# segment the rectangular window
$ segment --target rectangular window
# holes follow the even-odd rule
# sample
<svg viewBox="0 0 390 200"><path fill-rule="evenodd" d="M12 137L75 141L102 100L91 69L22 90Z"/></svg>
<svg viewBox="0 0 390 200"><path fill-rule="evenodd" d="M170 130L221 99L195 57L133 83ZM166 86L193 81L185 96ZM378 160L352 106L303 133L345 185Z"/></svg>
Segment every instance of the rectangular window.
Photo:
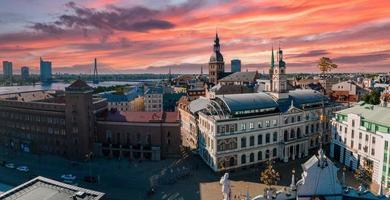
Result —
<svg viewBox="0 0 390 200"><path fill-rule="evenodd" d="M375 137L372 137L372 144L375 144Z"/></svg>
<svg viewBox="0 0 390 200"><path fill-rule="evenodd" d="M369 136L367 135L369 134L365 135L365 141L369 141Z"/></svg>
<svg viewBox="0 0 390 200"><path fill-rule="evenodd" d="M262 145L263 141L262 142L263 138L262 135L258 135L258 145Z"/></svg>
<svg viewBox="0 0 390 200"><path fill-rule="evenodd" d="M351 138L354 138L354 130L352 130L351 133Z"/></svg>
<svg viewBox="0 0 390 200"><path fill-rule="evenodd" d="M277 126L277 120L273 120L273 122L272 120L273 126Z"/></svg>
<svg viewBox="0 0 390 200"><path fill-rule="evenodd" d="M351 139L351 145L350 143L351 148L354 148L354 143Z"/></svg>
<svg viewBox="0 0 390 200"><path fill-rule="evenodd" d="M262 122L260 122L262 121L258 122L258 128L262 128Z"/></svg>
<svg viewBox="0 0 390 200"><path fill-rule="evenodd" d="M372 148L371 153L372 156L375 156L375 150L376 149Z"/></svg>
<svg viewBox="0 0 390 200"><path fill-rule="evenodd" d="M241 138L241 148L245 148L246 146L246 137L242 137L244 138Z"/></svg>
<svg viewBox="0 0 390 200"><path fill-rule="evenodd" d="M241 130L246 130L246 124L241 124Z"/></svg>
<svg viewBox="0 0 390 200"><path fill-rule="evenodd" d="M359 142L358 147L358 149L361 150L361 144Z"/></svg>
<svg viewBox="0 0 390 200"><path fill-rule="evenodd" d="M273 142L277 142L277 132L274 132L273 135Z"/></svg>
<svg viewBox="0 0 390 200"><path fill-rule="evenodd" d="M355 127L355 120L352 120L352 127Z"/></svg>
<svg viewBox="0 0 390 200"><path fill-rule="evenodd" d="M252 129L254 128L254 126L253 122L250 122L249 124L249 128Z"/></svg>
<svg viewBox="0 0 390 200"><path fill-rule="evenodd" d="M266 127L270 127L270 121L268 119L266 122Z"/></svg>
<svg viewBox="0 0 390 200"><path fill-rule="evenodd" d="M359 132L359 139L362 139L362 134L363 133Z"/></svg>

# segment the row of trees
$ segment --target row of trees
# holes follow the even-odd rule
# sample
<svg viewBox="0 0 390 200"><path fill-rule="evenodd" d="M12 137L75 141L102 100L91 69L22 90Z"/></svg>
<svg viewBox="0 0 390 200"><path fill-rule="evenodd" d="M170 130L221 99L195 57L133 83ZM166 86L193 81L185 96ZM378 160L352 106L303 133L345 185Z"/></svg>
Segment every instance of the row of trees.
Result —
<svg viewBox="0 0 390 200"><path fill-rule="evenodd" d="M362 166L361 164L358 169L355 171L354 176L356 180L360 183L360 187L364 189L368 189L369 188L372 181L372 175L373 171L371 166L366 162L364 162ZM272 185L277 185L277 184L280 179L280 174L273 168L272 161L267 161L267 166L265 170L261 172L260 177L260 182L266 185L266 190L270 190Z"/></svg>

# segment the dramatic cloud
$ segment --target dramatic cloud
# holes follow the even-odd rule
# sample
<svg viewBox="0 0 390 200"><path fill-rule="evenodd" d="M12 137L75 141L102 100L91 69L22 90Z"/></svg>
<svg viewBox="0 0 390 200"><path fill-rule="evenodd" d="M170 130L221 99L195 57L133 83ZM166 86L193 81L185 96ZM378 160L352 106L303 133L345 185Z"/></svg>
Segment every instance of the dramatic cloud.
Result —
<svg viewBox="0 0 390 200"><path fill-rule="evenodd" d="M150 9L143 7L121 8L114 6L110 6L103 10L97 10L95 9L82 7L73 2L70 2L65 5L74 13L61 15L56 21L50 24L35 23L32 28L43 32L54 33L58 33L64 28L72 29L75 28L85 30L93 28L101 30L106 34L111 34L115 31L129 31L144 32L156 29L167 29L175 27L171 22L164 20L157 19L159 11Z"/></svg>
<svg viewBox="0 0 390 200"><path fill-rule="evenodd" d="M126 72L137 73L144 72L165 73L170 65L174 71L182 73L198 73L202 65L207 72L207 63L212 50L213 40L217 30L220 36L221 51L224 56L227 72L231 58L242 59L243 69L265 71L269 65L272 45L277 48L280 43L289 72L318 72L317 63L320 57L325 56L334 60L340 66L334 72L349 71L388 71L390 48L390 15L387 9L390 5L389 0L360 0L352 4L348 1L338 0L327 1L297 0L275 1L267 0L261 1L255 0L233 1L229 0L169 1L158 1L150 0L138 1L116 0L112 1L102 0L75 1L60 5L53 1L43 1L38 5L8 0L3 0L0 9L0 22L2 26L0 33L0 60L12 60L15 66L28 65L37 68L40 56L52 61L55 70L78 73L83 72L88 73L90 63L96 56L103 64L101 70L122 73Z"/></svg>

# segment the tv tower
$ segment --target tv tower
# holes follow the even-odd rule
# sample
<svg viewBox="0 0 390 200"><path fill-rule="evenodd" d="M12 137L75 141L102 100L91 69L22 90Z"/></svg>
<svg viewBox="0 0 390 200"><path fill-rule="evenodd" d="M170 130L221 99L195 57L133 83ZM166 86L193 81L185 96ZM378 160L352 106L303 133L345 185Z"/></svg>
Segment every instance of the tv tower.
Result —
<svg viewBox="0 0 390 200"><path fill-rule="evenodd" d="M95 57L94 61L94 65L93 80L93 84L98 84L99 82L98 72L97 67L97 60Z"/></svg>

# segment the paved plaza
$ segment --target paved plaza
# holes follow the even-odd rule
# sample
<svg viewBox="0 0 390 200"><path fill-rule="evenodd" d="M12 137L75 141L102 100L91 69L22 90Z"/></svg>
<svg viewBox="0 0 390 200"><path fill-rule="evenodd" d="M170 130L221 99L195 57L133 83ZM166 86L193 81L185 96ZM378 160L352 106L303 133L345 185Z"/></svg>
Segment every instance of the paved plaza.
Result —
<svg viewBox="0 0 390 200"><path fill-rule="evenodd" d="M222 174L214 173L201 161L199 157L188 153L183 158L173 159L168 159L160 161L133 161L113 159L95 159L91 163L85 162L75 163L58 157L50 156L40 156L20 153L14 154L3 155L2 159L10 161L18 165L28 165L31 171L27 173L20 172L14 169L8 169L4 167L0 167L0 183L16 186L38 175L44 176L52 179L59 180L62 174L75 174L78 178L77 185L83 187L107 193L108 199L118 200L137 199L191 200L205 199L222 199L221 188L219 184L219 180ZM263 193L264 189L264 185L259 183L259 177L260 171L264 168L264 164L257 167L250 168L243 170L231 172L232 188L233 197L242 197L249 191L250 196L253 197ZM308 157L288 163L279 162L275 163L275 168L281 173L281 180L278 189L289 186L291 179L291 170L295 169L298 175L297 179L300 179L301 168L300 164L308 159ZM99 177L100 183L86 183L81 179L90 173ZM358 186L354 181L352 173L347 172L347 181L349 185ZM155 189L155 193L147 195L152 184Z"/></svg>

